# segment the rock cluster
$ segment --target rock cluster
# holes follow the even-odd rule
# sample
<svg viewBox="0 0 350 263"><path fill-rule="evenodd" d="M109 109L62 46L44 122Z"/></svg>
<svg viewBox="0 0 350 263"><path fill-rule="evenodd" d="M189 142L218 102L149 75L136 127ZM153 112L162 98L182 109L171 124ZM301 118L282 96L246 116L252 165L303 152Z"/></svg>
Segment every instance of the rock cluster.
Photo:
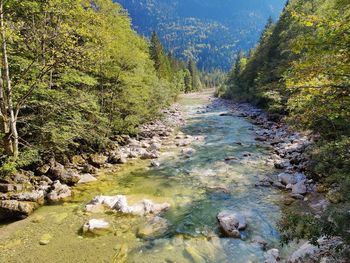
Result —
<svg viewBox="0 0 350 263"><path fill-rule="evenodd" d="M131 206L127 203L127 197L123 195L118 195L116 196L96 196L91 202L86 205L86 211L90 212L99 211L101 206L104 205L111 209L119 212L125 214L131 214L138 215L142 216L151 214L155 215L165 211L169 209L170 205L167 203L157 204L147 199L143 199L143 200Z"/></svg>
<svg viewBox="0 0 350 263"><path fill-rule="evenodd" d="M185 124L179 106L175 105L162 112L164 116L163 120L158 120L139 126L140 132L136 139L129 136L120 136L116 138L110 150L102 153L77 155L60 162L52 159L47 163L36 168L35 171L22 171L8 178L1 179L0 184L0 219L11 218L16 218L20 219L27 216L46 201L51 202L57 202L66 199L72 195L71 187L77 184L87 183L95 181L99 170L100 169L112 168L116 165L127 163L129 160L138 158L143 159L151 159L153 167L157 167L161 164L156 160L160 155L160 150L162 146L162 141L166 139L174 133L174 127ZM182 136L180 139L175 139L176 143L185 144L187 145L195 139ZM149 209L150 204L145 201L143 205L133 209Z"/></svg>

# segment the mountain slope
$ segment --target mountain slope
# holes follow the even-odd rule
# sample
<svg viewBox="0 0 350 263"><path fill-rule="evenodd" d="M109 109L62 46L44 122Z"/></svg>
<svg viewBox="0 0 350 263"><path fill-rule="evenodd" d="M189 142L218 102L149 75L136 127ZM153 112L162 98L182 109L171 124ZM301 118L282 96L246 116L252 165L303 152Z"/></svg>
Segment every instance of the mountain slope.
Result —
<svg viewBox="0 0 350 263"><path fill-rule="evenodd" d="M253 47L259 38L269 16L271 16L276 20L286 0L173 0L114 0L121 4L129 12L133 22L134 28L141 34L149 37L153 30L157 31L166 49L174 53L177 57L184 58L193 58L197 61L200 68L205 69L211 69L215 68L228 69L233 59L235 53L240 49L248 50L249 48Z"/></svg>

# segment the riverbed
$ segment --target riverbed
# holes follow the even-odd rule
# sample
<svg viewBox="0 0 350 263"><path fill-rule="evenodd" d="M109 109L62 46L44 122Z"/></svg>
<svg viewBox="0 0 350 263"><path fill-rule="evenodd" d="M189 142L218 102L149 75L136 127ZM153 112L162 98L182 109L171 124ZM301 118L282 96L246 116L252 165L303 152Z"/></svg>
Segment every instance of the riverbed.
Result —
<svg viewBox="0 0 350 263"><path fill-rule="evenodd" d="M259 144L255 139L258 128L243 117L221 116L229 110L225 104L215 103L213 107L209 92L181 96L180 102L187 124L180 128L180 132L201 139L193 142L189 147L195 150L191 156L186 156L181 152L182 148L173 144L175 135L164 142L159 167L150 167L150 161L136 160L122 166L118 172L102 174L98 181L76 187L73 198L61 204L44 206L24 220L4 225L0 229L0 262L145 262L149 263L164 262L264 262L264 252L259 245L254 242L258 237L267 241L267 248L279 248L279 236L276 225L281 213L281 191L272 188L256 187L255 183L266 176L273 177L278 173L268 161L273 149ZM167 202L172 206L163 216L168 222L168 228L160 234L150 237L141 237L138 233L148 219L143 217L124 215L110 212L97 214L85 213L85 205L96 195L126 195L131 204L145 198L158 202ZM220 231L216 217L221 210L231 210L244 214L247 219L248 227L242 233L242 239L225 238ZM88 220L93 218L104 219L111 223L113 230L108 234L96 237L87 237L82 234L81 227ZM46 244L39 241L48 240Z"/></svg>

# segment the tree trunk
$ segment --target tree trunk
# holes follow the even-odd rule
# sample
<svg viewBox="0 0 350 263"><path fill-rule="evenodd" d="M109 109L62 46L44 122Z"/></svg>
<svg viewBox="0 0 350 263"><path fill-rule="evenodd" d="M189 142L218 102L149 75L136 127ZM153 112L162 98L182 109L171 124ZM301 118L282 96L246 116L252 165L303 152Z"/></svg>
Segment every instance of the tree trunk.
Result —
<svg viewBox="0 0 350 263"><path fill-rule="evenodd" d="M2 90L4 109L6 113L3 113L7 118L4 119L4 123L3 128L5 132L4 143L5 149L9 150L12 149L12 153L11 153L14 158L17 158L19 153L18 144L17 119L15 116L13 106L13 99L11 81L8 60L7 51L6 34L4 24L3 4L3 0L0 0L0 21L1 33L2 49L3 71L4 77L2 78L6 83L5 88L5 92ZM6 133L7 129L10 132Z"/></svg>

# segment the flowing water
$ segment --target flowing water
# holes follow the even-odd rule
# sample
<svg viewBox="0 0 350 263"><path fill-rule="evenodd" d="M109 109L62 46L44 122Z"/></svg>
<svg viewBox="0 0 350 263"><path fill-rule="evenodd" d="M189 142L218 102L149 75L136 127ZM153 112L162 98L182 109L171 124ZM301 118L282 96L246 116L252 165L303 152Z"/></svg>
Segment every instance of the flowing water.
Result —
<svg viewBox="0 0 350 263"><path fill-rule="evenodd" d="M172 147L170 141L161 158L161 167L148 169L149 161L136 161L124 166L117 173L101 175L99 181L75 188L73 198L63 204L42 207L27 219L0 227L0 262L138 262L156 263L164 262L264 262L264 252L251 241L257 235L268 241L270 247L279 247L279 240L276 223L280 215L279 201L282 193L270 188L255 188L254 183L262 176L277 173L265 163L272 150L258 145L254 139L254 130L260 129L243 118L219 115L228 110L225 106L220 106L202 114L197 110L209 103L207 94L183 96L181 103L186 114L187 124L181 130L186 134L205 137L204 142L197 142L190 146L197 151L191 158L184 158L177 147ZM94 215L84 213L84 207L95 195L109 195L123 194L128 196L128 200L132 203L145 198L158 202L167 202L171 204L171 208L164 216L170 224L165 233L152 238L140 238L137 233L139 228L144 225L146 219L142 217L122 215L110 212ZM245 214L249 225L240 239L225 238L220 233L216 216L220 210L233 210ZM104 218L113 225L113 233L98 237L86 237L81 234L81 226L90 218ZM44 238L50 239L50 244L40 246L39 241ZM234 156L238 159L224 162L226 156Z"/></svg>

